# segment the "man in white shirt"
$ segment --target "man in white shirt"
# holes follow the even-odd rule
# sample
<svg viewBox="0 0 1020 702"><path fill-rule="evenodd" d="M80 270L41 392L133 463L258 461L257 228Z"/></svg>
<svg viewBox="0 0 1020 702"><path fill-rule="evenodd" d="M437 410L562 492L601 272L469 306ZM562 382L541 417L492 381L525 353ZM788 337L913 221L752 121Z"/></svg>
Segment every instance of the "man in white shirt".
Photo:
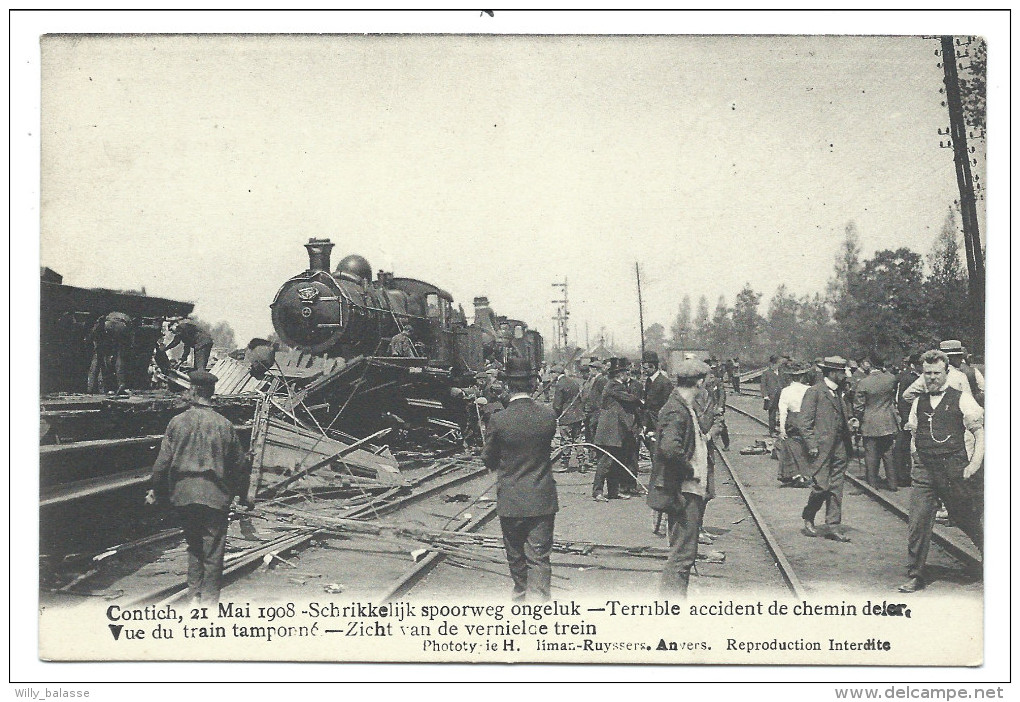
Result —
<svg viewBox="0 0 1020 702"><path fill-rule="evenodd" d="M940 343L940 350L946 355L949 365L947 382L949 387L960 391L974 398L973 388L967 374L960 369L963 359L964 353L962 345L958 340L947 340ZM926 386L924 378L920 377L908 388L902 393L902 399L911 402L925 392ZM975 377L975 384L983 397L984 385L984 379L981 373L975 368L971 368Z"/></svg>
<svg viewBox="0 0 1020 702"><path fill-rule="evenodd" d="M983 549L983 525L980 505L984 478L980 470L984 457L983 411L971 395L953 387L948 378L951 366L945 353L932 350L922 356L923 378L927 391L913 402L907 425L912 434L917 458L912 479L908 533L908 580L898 588L902 592L914 592L926 586L924 567L929 548L935 512L939 498L945 504L954 523L962 529L979 549ZM973 435L973 451L968 450L967 433Z"/></svg>

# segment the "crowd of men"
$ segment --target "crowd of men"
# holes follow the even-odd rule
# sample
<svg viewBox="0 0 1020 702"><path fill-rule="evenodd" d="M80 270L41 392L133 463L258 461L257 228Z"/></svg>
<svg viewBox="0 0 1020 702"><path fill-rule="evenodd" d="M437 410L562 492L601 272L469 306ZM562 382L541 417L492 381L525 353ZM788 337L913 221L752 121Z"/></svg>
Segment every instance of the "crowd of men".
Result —
<svg viewBox="0 0 1020 702"><path fill-rule="evenodd" d="M581 362L577 379L561 367L554 368L551 405L536 401L541 389L525 358L512 357L502 368L494 363L477 374L475 386L462 392L476 410L484 464L497 474L497 508L516 601L550 599L552 546L558 502L554 471L593 471L592 500L603 503L643 493L656 516L655 530L664 517L670 550L659 582L663 595L684 598L703 533L705 507L715 494L714 451L728 448L725 414L724 364L686 358L667 377L655 352L647 352L639 368L622 357ZM849 542L841 529L843 484L856 435L863 441L868 480L878 485L879 466L885 465L887 490L912 481L908 535L907 581L898 589L910 593L926 586L925 561L940 500L955 523L982 549L983 376L964 361L965 350L951 339L937 349L911 356L900 370L872 358L855 365L836 355L807 364L774 357L762 378L762 395L780 445L780 482L811 488L802 514L804 535ZM147 503L166 500L181 513L189 548L189 594L198 604L215 603L219 596L227 518L232 499L246 495L246 467L232 425L210 407L216 377L200 368L191 373L192 409L174 418L168 427L154 468ZM645 490L637 480L640 445L648 448L652 470ZM563 440L559 469L554 469L553 441L559 431ZM899 465L907 433L909 468ZM825 526L815 526L815 515L825 506Z"/></svg>
<svg viewBox="0 0 1020 702"><path fill-rule="evenodd" d="M811 488L803 514L803 534L844 542L850 540L841 528L843 485L850 458L863 454L864 478L873 488L894 491L910 486L907 581L898 589L908 593L926 586L925 565L934 521L941 515L962 529L980 550L983 545L983 423L984 381L981 371L966 362L966 350L958 340L944 340L937 349L911 354L897 365L870 355L855 362L834 355L808 364L773 356L762 377L761 389L772 435L778 436L779 480L783 487ZM825 526L815 526L815 517L825 505Z"/></svg>
<svg viewBox="0 0 1020 702"><path fill-rule="evenodd" d="M836 355L805 363L775 356L762 376L761 387L772 435L777 437L780 485L810 489L802 514L804 535L844 542L851 540L841 527L843 486L850 458L864 454L865 477L872 486L893 490L912 484L907 546L907 580L898 590L911 593L926 586L925 562L939 503L944 504L949 518L982 549L983 376L965 361L965 350L957 340L946 340L936 349L906 357L901 368L870 356L854 363ZM648 506L667 523L670 552L661 577L662 594L685 597L698 546L706 537L702 529L705 507L715 492L713 451L728 449L723 377L739 379L732 362L686 358L669 377L660 369L657 354L645 353L640 369L623 358L581 361L577 379L560 367L552 368L552 408L535 403L535 385L522 380L528 374L521 368L512 401L520 399L509 425L519 430L529 413L552 412L536 420L543 429L522 444L519 432L506 439L504 430L489 432L483 453L487 465L516 486L514 494L532 478L510 456L527 444L528 463L539 472L542 490L554 492L540 501L551 512L542 515L541 528L521 532L518 523L503 526L515 586L514 598L548 598L547 575L555 502L554 472L593 469L592 499L602 503L646 492ZM652 462L647 491L636 481L640 445L647 446ZM562 435L561 466L556 470L548 456L557 428ZM537 589L530 586L529 568L537 569L541 584ZM821 507L825 508L825 525L814 524ZM533 517L510 512L506 517Z"/></svg>

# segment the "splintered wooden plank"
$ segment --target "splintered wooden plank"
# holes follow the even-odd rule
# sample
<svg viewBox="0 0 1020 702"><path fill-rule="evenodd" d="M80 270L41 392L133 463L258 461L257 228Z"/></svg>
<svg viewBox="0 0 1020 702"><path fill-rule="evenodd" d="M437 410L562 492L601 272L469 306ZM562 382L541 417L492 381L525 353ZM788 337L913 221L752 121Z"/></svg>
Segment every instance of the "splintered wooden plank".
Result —
<svg viewBox="0 0 1020 702"><path fill-rule="evenodd" d="M323 436L316 432L286 422L275 417L269 417L267 424L267 431L262 461L263 466L290 469L296 468L300 469L341 451L354 442L344 442ZM374 453L379 447L368 446L343 456L342 462L349 466L368 470L381 479L387 474L394 475L399 473L397 461L387 452Z"/></svg>
<svg viewBox="0 0 1020 702"><path fill-rule="evenodd" d="M250 447L250 455L252 462L252 474L247 497L249 502L253 501L260 488L264 466L265 450L268 428L269 413L272 406L272 397L279 385L279 379L274 378L271 382L267 392L259 398L254 417Z"/></svg>

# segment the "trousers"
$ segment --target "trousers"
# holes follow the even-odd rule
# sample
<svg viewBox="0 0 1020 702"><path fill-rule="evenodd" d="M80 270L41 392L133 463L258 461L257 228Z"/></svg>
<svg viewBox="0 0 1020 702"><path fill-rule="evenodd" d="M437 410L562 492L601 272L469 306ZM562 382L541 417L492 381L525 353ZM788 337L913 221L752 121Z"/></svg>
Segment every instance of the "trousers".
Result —
<svg viewBox="0 0 1020 702"><path fill-rule="evenodd" d="M911 433L906 430L901 430L895 435L895 440L892 457L900 487L909 487L911 483L912 463L911 450L910 446L911 442Z"/></svg>
<svg viewBox="0 0 1020 702"><path fill-rule="evenodd" d="M513 583L512 599L516 602L530 601L543 602L550 600L552 571L550 558L552 550L555 514L548 515L525 517L500 517L500 521L509 568Z"/></svg>
<svg viewBox="0 0 1020 702"><path fill-rule="evenodd" d="M685 598L688 590L690 571L696 561L698 549L698 539L703 520L705 500L701 496L683 492L680 497L681 507L678 511L667 513L668 538L670 551L661 576L660 591L662 595Z"/></svg>
<svg viewBox="0 0 1020 702"><path fill-rule="evenodd" d="M203 371L207 369L208 363L212 348L212 343L194 348L194 356L195 370Z"/></svg>
<svg viewBox="0 0 1020 702"><path fill-rule="evenodd" d="M966 453L945 456L919 455L913 470L908 523L908 558L907 565L908 577L924 579L924 570L928 554L939 499L945 504L951 520L969 537L979 550L983 550L982 499L982 470L967 480L963 480L963 472L969 462Z"/></svg>
<svg viewBox="0 0 1020 702"><path fill-rule="evenodd" d="M815 476L813 482L812 490L802 514L804 520L813 521L823 503L826 507L825 525L835 526L841 523L841 511L843 492L843 488L848 461L848 455L845 445L838 439L831 455Z"/></svg>
<svg viewBox="0 0 1020 702"><path fill-rule="evenodd" d="M225 546L228 522L228 512L197 504L178 507L178 513L183 525L184 534L188 547L188 574L187 578L189 599L202 604L215 606L218 602L221 588Z"/></svg>
<svg viewBox="0 0 1020 702"><path fill-rule="evenodd" d="M560 425L560 432L566 444L577 443L581 437L582 427L581 422ZM580 447L574 447L572 448L566 448L561 455L561 460L565 470L569 467L572 456L575 463L583 463L584 458L583 451Z"/></svg>
<svg viewBox="0 0 1020 702"><path fill-rule="evenodd" d="M866 473L866 481L873 487L878 487L880 465L884 463L887 482L890 491L896 491L899 487L897 467L893 453L895 435L890 434L885 436L863 436L864 458Z"/></svg>
<svg viewBox="0 0 1020 702"><path fill-rule="evenodd" d="M631 460L627 451L628 447L606 446L599 447L610 454L613 458L600 452L600 456L596 468L593 485L592 496L602 495L604 486L607 493L606 496L612 500L619 496L621 481L621 476L624 472L616 462L617 461L625 465Z"/></svg>

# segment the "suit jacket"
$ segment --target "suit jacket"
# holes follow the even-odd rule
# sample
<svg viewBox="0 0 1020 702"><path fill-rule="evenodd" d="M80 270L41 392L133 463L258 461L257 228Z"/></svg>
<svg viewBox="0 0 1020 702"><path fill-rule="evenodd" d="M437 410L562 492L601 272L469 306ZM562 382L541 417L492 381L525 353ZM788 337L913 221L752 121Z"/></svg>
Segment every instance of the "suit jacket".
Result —
<svg viewBox="0 0 1020 702"><path fill-rule="evenodd" d="M566 425L580 423L584 416L581 397L581 387L577 379L562 374L557 380L554 388L553 411L560 424Z"/></svg>
<svg viewBox="0 0 1020 702"><path fill-rule="evenodd" d="M602 391L606 389L606 385L609 381L602 372L594 375L584 383L584 387L580 389L582 394L580 399L581 405L584 410L584 415L590 418L599 416L599 407L602 403Z"/></svg>
<svg viewBox="0 0 1020 702"><path fill-rule="evenodd" d="M691 463L695 450L696 428L685 403L679 396L671 393L657 417L657 440L649 484L648 504L653 510L671 512L678 511L683 482L693 476L693 468Z"/></svg>
<svg viewBox="0 0 1020 702"><path fill-rule="evenodd" d="M838 442L843 441L848 453L850 452L850 431L846 421L851 415L850 408L845 399L836 397L823 380L807 390L802 401L800 414L798 418L803 442L809 453L818 450L817 458L813 460L813 468L816 472L815 479L823 489L827 489L829 469L832 465L832 456ZM843 406L843 413L841 418L839 407L841 401Z"/></svg>
<svg viewBox="0 0 1020 702"><path fill-rule="evenodd" d="M763 373L761 379L761 390L763 398L769 398L772 403L776 403L781 390L780 383L780 379L778 374L773 368L767 368Z"/></svg>
<svg viewBox="0 0 1020 702"><path fill-rule="evenodd" d="M861 434L865 437L873 437L894 435L898 430L896 403L897 380L890 372L882 371L872 373L862 378L857 385L853 400L854 415L861 420Z"/></svg>
<svg viewBox="0 0 1020 702"><path fill-rule="evenodd" d="M656 428L659 413L667 401L674 387L666 373L660 371L653 380L646 380L644 396L645 410L645 427L652 431Z"/></svg>
<svg viewBox="0 0 1020 702"><path fill-rule="evenodd" d="M625 440L633 439L635 430L640 403L639 397L627 390L625 385L618 380L614 379L608 381L602 394L594 443L599 445L619 447L623 446Z"/></svg>
<svg viewBox="0 0 1020 702"><path fill-rule="evenodd" d="M506 409L493 415L487 427L482 457L487 468L497 472L497 514L501 517L527 517L552 515L558 510L556 486L552 475L551 444L556 431L556 419L550 408L529 398L518 398L510 402Z"/></svg>
<svg viewBox="0 0 1020 702"><path fill-rule="evenodd" d="M903 394L914 382L920 376L911 369L910 367L901 372L897 378L896 398L897 404L897 410L900 421L899 426L903 426L909 417L912 402L908 401L903 398Z"/></svg>

